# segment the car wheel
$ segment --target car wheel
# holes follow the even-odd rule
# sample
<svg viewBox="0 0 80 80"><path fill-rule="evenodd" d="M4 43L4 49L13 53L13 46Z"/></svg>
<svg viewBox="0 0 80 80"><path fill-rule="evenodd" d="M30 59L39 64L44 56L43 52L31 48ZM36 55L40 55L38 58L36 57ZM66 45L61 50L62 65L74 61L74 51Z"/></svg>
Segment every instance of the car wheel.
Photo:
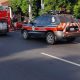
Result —
<svg viewBox="0 0 80 80"><path fill-rule="evenodd" d="M27 31L25 29L22 33L22 35L24 39L28 39L29 37L29 35Z"/></svg>
<svg viewBox="0 0 80 80"><path fill-rule="evenodd" d="M72 37L74 38L66 38L67 43L68 42L72 42L77 38Z"/></svg>
<svg viewBox="0 0 80 80"><path fill-rule="evenodd" d="M46 41L47 43L52 45L53 44L55 43L55 36L53 32L48 32L46 36Z"/></svg>

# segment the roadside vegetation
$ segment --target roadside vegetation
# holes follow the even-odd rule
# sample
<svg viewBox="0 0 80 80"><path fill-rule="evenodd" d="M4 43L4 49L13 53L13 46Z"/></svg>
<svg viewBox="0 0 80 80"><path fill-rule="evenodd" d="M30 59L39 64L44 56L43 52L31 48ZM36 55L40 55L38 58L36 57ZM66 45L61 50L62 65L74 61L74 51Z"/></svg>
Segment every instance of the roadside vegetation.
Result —
<svg viewBox="0 0 80 80"><path fill-rule="evenodd" d="M60 9L65 8L66 11L74 15L75 17L80 18L80 0L44 0L44 10L41 10L41 5L39 4L41 4L40 0L30 0L30 2L32 5L32 10L33 16L37 16L41 14L49 11L50 10L62 10ZM29 0L9 0L12 8L14 12L18 12L16 11L21 12L25 14L28 15L28 10Z"/></svg>

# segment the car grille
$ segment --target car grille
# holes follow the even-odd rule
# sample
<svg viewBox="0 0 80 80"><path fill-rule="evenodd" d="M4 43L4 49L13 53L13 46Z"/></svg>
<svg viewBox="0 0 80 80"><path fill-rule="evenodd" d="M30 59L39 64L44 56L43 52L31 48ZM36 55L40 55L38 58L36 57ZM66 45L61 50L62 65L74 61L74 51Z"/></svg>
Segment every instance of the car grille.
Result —
<svg viewBox="0 0 80 80"><path fill-rule="evenodd" d="M78 26L70 26L66 28L66 32L75 32L79 30Z"/></svg>

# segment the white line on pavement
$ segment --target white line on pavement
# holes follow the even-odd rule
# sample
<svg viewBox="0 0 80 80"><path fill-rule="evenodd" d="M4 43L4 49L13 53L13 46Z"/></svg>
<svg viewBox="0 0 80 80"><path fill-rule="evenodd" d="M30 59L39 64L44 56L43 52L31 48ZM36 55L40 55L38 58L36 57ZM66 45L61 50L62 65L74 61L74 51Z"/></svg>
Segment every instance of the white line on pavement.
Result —
<svg viewBox="0 0 80 80"><path fill-rule="evenodd" d="M44 53L40 53L43 55L56 59L67 63L80 67L80 64L77 64L77 63L66 60L55 56Z"/></svg>

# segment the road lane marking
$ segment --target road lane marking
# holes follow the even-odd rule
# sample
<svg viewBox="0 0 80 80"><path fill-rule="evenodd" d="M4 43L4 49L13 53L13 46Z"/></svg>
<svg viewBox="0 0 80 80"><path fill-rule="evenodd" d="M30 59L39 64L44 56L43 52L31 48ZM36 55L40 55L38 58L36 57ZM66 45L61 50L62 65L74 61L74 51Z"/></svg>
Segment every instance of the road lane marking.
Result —
<svg viewBox="0 0 80 80"><path fill-rule="evenodd" d="M45 53L41 53L41 54L52 58L58 60L71 64L76 66L80 67L80 64L78 64L74 62L64 59L51 55Z"/></svg>

